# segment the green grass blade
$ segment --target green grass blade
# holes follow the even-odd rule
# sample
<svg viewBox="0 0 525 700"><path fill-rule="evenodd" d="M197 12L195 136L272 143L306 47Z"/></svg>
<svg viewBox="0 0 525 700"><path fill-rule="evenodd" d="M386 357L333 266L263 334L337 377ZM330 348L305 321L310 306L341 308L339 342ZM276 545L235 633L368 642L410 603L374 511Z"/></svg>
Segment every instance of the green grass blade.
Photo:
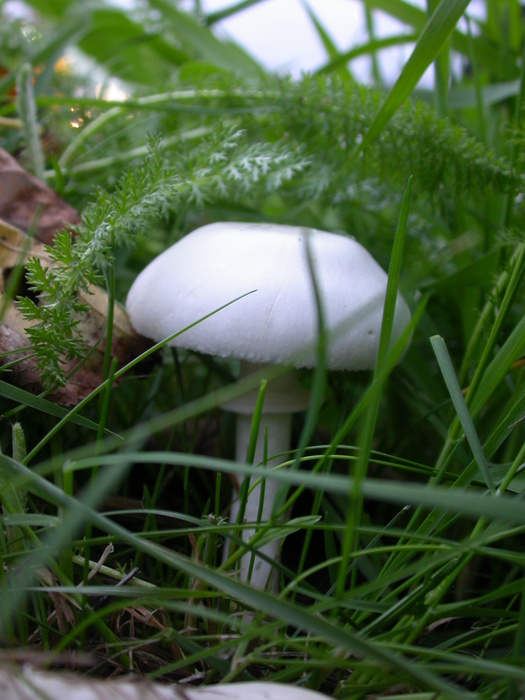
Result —
<svg viewBox="0 0 525 700"><path fill-rule="evenodd" d="M206 23L209 25L214 24L238 13L244 10L266 1L264 0L242 0L229 6L217 11L208 13L206 16Z"/></svg>
<svg viewBox="0 0 525 700"><path fill-rule="evenodd" d="M363 4L370 10L379 10L403 23L412 27L418 31L422 31L428 19L425 11L416 6L411 3L404 0L363 0Z"/></svg>
<svg viewBox="0 0 525 700"><path fill-rule="evenodd" d="M331 63L338 61L340 54L339 50L327 30L307 2L303 0L302 4L313 25L322 44L329 58ZM342 80L351 83L355 82L346 63L340 61L337 71Z"/></svg>
<svg viewBox="0 0 525 700"><path fill-rule="evenodd" d="M438 115L443 118L448 115L448 89L450 77L450 46L451 42L450 37L445 41L443 46L438 53L434 61L434 81L435 85L434 89L436 110ZM427 7L430 16L437 8L439 0L427 0Z"/></svg>
<svg viewBox="0 0 525 700"><path fill-rule="evenodd" d="M499 276L492 288L488 299L480 311L478 320L467 345L459 374L460 383L464 383L470 366L480 343L491 316L496 314L496 320L491 328L489 336L483 346L481 357L469 389L468 395L472 395L485 370L488 359L494 348L499 336L499 331L507 314L511 307L524 275L525 269L525 245L520 245L510 260L510 269L505 269Z"/></svg>
<svg viewBox="0 0 525 700"><path fill-rule="evenodd" d="M466 437L486 483L491 492L495 492L495 487L490 473L488 464L479 438L455 373L450 356L446 347L445 341L439 336L433 336L430 340L443 377L445 382L455 409L464 431Z"/></svg>
<svg viewBox="0 0 525 700"><path fill-rule="evenodd" d="M410 33L408 34L401 34L387 37L375 38L353 47L347 51L339 53L337 57L332 58L329 62L314 72L321 74L334 72L342 66L358 57L368 55L374 55L383 49L400 46L409 43L415 43L418 38L417 34Z"/></svg>
<svg viewBox="0 0 525 700"><path fill-rule="evenodd" d="M525 317L524 317L512 331L484 372L477 391L470 405L470 410L473 416L477 416L496 389L501 383L511 368L513 363L520 359L525 353Z"/></svg>
<svg viewBox="0 0 525 700"><path fill-rule="evenodd" d="M118 370L109 378L104 381L70 411L63 416L61 420L33 449L27 456L27 464L31 461L51 438L59 432L68 422L74 418L79 410L80 410L102 392L107 390L108 386L118 379L135 366L158 350L165 346L173 339L177 337L199 323L214 315L245 296L253 292L249 292L216 309L187 327L178 331L157 343L132 360L126 365Z"/></svg>
<svg viewBox="0 0 525 700"><path fill-rule="evenodd" d="M422 33L412 53L395 84L365 135L361 143L354 153L354 158L378 137L383 128L397 110L409 96L425 71L435 59L447 41L471 0L442 0L436 11L432 16Z"/></svg>
<svg viewBox="0 0 525 700"><path fill-rule="evenodd" d="M40 128L38 121L33 85L33 67L27 63L20 67L17 78L17 109L19 116L24 128L26 151L29 157L31 167L29 168L33 174L42 181L45 182L45 161L39 132Z"/></svg>
<svg viewBox="0 0 525 700"><path fill-rule="evenodd" d="M260 65L238 46L234 43L219 40L208 27L201 25L196 18L185 12L176 8L173 3L168 0L149 0L149 5L157 9L164 19L164 30L168 35L172 32L183 49L194 59L208 62L213 65L243 76L260 76L263 71Z"/></svg>
<svg viewBox="0 0 525 700"><path fill-rule="evenodd" d="M384 369L389 352L397 302L404 246L409 209L411 190L411 179L410 179L403 199L391 255L378 351L374 373L373 393L366 415L361 437L359 457L354 472L354 477L347 512L347 526L343 540L341 565L336 590L336 598L340 599L346 587L346 575L350 553L357 545L356 530L361 520L363 504L361 485L366 475L380 406L382 391L385 379L378 381Z"/></svg>
<svg viewBox="0 0 525 700"><path fill-rule="evenodd" d="M378 56L375 50L373 50L370 55L371 63L371 73L375 84L380 85L383 83ZM375 41L375 26L373 14L369 7L364 6L364 10L367 33L370 42Z"/></svg>
<svg viewBox="0 0 525 700"><path fill-rule="evenodd" d="M470 518L478 519L484 517L498 519L516 525L525 525L525 511L520 500L511 495L496 495L441 486L430 485L422 487L419 483L397 482L367 477L362 484L363 497L374 499L401 506L412 505L419 505L427 509L437 509ZM334 494L347 493L353 482L352 477L320 472L298 471L283 467L269 470L238 462L181 453L129 453L89 457L75 461L75 469L132 462L158 464L186 465L196 468L264 479L272 479L291 485L314 489L321 489ZM319 454L319 459L323 459L323 454Z"/></svg>
<svg viewBox="0 0 525 700"><path fill-rule="evenodd" d="M374 379L377 378L385 362L390 349L392 332L399 291L404 248L406 237L412 185L412 178L410 178L402 201L397 228L394 239L391 258L388 273L388 279L384 305L382 325L376 365L374 372Z"/></svg>
<svg viewBox="0 0 525 700"><path fill-rule="evenodd" d="M508 47L503 48L496 42L482 22L478 23L480 31L475 34L473 45L477 63L482 67L489 70L501 80L517 78L519 74L519 67L509 57ZM409 26L419 33L423 31L428 19L426 12L412 4L403 0L362 0L368 9L381 11ZM452 49L462 54L465 58L470 59L471 55L471 48L469 37L460 31L456 29L452 33Z"/></svg>
<svg viewBox="0 0 525 700"><path fill-rule="evenodd" d="M478 107L480 99L483 107L490 107L506 101L520 94L520 81L513 81L501 82L488 85L480 85L480 95L477 86L470 87L455 86L451 88L449 95L449 105L451 109L460 110Z"/></svg>
<svg viewBox="0 0 525 700"><path fill-rule="evenodd" d="M492 326L483 348L483 351L465 398L471 407L474 416L494 390L511 363L518 358L525 350L525 333L524 328L525 316L518 324L503 345L504 350L500 349L490 364L492 372L488 376L488 368L490 357L500 339L503 327L511 311L525 276L525 244L521 244L516 250L511 263L512 267L503 298L499 304L495 321Z"/></svg>
<svg viewBox="0 0 525 700"><path fill-rule="evenodd" d="M37 410L45 414L53 416L70 421L75 424L88 428L98 432L98 424L91 420L79 415L75 412L69 411L53 402L22 389L0 380L0 395L9 400L16 402L22 406L26 406Z"/></svg>

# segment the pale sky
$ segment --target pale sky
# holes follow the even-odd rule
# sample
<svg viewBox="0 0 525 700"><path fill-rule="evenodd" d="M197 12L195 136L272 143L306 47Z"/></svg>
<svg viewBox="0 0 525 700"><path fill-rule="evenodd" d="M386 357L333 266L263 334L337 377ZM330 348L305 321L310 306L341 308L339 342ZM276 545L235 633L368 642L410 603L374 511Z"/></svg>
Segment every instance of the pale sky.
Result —
<svg viewBox="0 0 525 700"><path fill-rule="evenodd" d="M253 6L216 25L215 30L219 36L227 36L241 45L263 65L272 70L289 73L298 78L303 71L313 71L327 61L327 55L306 10L307 5L319 20L339 50L346 51L366 41L367 37L362 1L358 0L263 0ZM380 51L378 56L382 77L388 83L394 82L413 49L409 44ZM403 33L410 30L380 11L374 13L375 36L382 37ZM371 60L366 56L350 62L350 69L358 80L364 82L371 82ZM201 9L207 14L236 4L237 0L200 0ZM485 0L470 0L469 15L476 17L483 17ZM107 0L111 4L130 8L139 4L141 0ZM433 85L433 67L426 71L420 85L429 88ZM180 0L180 8L195 8L195 0ZM406 0L416 6L426 9L426 0ZM8 0L7 4L14 9L23 5L18 0Z"/></svg>
<svg viewBox="0 0 525 700"><path fill-rule="evenodd" d="M358 0L265 0L241 12L216 26L217 34L231 37L264 65L271 69L289 73L298 77L302 71L313 71L327 60L326 53L305 8L307 4L341 51L348 50L366 41L367 35L362 1ZM395 81L414 46L408 44L381 51L379 55L380 69L383 79L390 84ZM373 13L376 37L383 37L408 32L408 28L380 11ZM360 81L371 81L371 61L367 56L354 60L350 65L351 70ZM235 4L234 0L200 0L202 9L206 14ZM469 13L473 16L483 16L484 0L470 0ZM433 85L433 69L429 68L419 85L429 88ZM426 0L408 0L411 4L426 9ZM195 7L195 0L183 0L182 6Z"/></svg>
<svg viewBox="0 0 525 700"><path fill-rule="evenodd" d="M314 70L326 61L326 53L305 8L306 3L299 0L265 0L221 23L217 28L218 33L229 36L245 47L250 53L268 68L290 73L298 77L301 72ZM366 32L362 3L357 0L308 0L308 4L340 50L346 50L366 41ZM386 78L393 80L409 54L409 48L405 50L398 49L382 52L382 69ZM402 26L381 13L377 13L376 28L377 36L384 36L402 31ZM359 79L368 80L370 76L370 59L363 57L352 62L351 68ZM206 13L230 6L233 0L201 0L201 6ZM420 4L425 0L415 0L414 4ZM192 0L187 0L187 6L192 6Z"/></svg>

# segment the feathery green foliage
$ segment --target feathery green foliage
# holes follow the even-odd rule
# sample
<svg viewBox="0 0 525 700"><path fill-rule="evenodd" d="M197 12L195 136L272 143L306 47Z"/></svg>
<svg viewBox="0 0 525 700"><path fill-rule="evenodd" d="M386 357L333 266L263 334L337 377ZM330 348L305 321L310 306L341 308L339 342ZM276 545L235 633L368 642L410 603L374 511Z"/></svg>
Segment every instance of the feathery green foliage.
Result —
<svg viewBox="0 0 525 700"><path fill-rule="evenodd" d="M409 103L391 121L356 163L351 154L368 129L381 101L380 93L353 85L347 86L336 79L307 77L300 81L273 78L259 81L257 89L239 87L238 79L229 89L223 76L220 89L204 84L199 90L181 91L178 98L203 113L202 121L210 131L198 141L178 141L176 153L165 152L159 139L151 143L149 156L131 167L120 177L111 195L99 188L96 199L83 210L83 222L72 243L70 234L62 231L50 254L58 265L44 270L37 259L29 265L29 281L33 291L41 296L39 305L25 298L18 304L27 319L36 322L29 331L48 385L65 382L59 356L69 359L82 355L82 347L74 330L83 307L74 296L112 262L114 249L132 243L135 233L146 230L154 220L191 206L194 210L215 206L244 204L254 208L250 216L262 216L257 210L273 192L283 200L281 208L296 210L314 201L317 207L341 212L361 206L368 210L399 200L399 184L411 175L419 192L443 198L453 191L455 198L469 191L508 191L515 181L506 162L497 159L459 127L437 117L424 103ZM221 109L228 115L229 128L206 114ZM114 110L119 122L125 108ZM338 227L348 227L341 216Z"/></svg>
<svg viewBox="0 0 525 700"><path fill-rule="evenodd" d="M45 247L54 265L44 267L39 258L33 256L27 265L28 286L38 297L38 303L28 297L18 299L18 306L31 325L27 330L38 357L38 364L48 385L63 384L66 380L62 366L65 360L80 358L85 351L80 336L76 333L79 317L86 312L86 304L77 296L80 290L89 292L89 285L102 281L104 272L113 264L115 252L120 246L131 245L137 232L145 230L159 217L189 204L200 209L208 202L223 198L233 201L242 197L276 191L308 166L308 160L282 146L248 143L240 130L219 128L215 134L184 153L179 151L177 161L167 163L157 141L151 143L149 154L138 167L131 168L120 178L111 194L99 188L95 200L84 209L82 224L71 231L60 231L51 246Z"/></svg>

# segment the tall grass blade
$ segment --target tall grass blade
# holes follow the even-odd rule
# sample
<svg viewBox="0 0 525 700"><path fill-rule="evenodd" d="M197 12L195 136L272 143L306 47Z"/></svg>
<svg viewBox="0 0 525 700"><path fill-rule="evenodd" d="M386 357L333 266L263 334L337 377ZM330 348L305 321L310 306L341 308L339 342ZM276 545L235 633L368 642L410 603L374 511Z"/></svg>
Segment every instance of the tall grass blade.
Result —
<svg viewBox="0 0 525 700"><path fill-rule="evenodd" d="M408 97L413 90L425 71L436 58L448 39L471 0L442 0L423 31L411 55L396 82L358 147L354 153L354 158L376 139L392 116Z"/></svg>
<svg viewBox="0 0 525 700"><path fill-rule="evenodd" d="M206 16L206 23L209 25L214 24L247 9L265 1L266 0L241 0L240 2L236 2L218 11L208 13Z"/></svg>
<svg viewBox="0 0 525 700"><path fill-rule="evenodd" d="M18 114L23 125L26 144L26 149L30 159L31 165L31 170L36 177L45 182L45 173L44 158L40 136L40 127L38 119L33 86L33 67L27 63L20 68L17 78L17 98Z"/></svg>
<svg viewBox="0 0 525 700"><path fill-rule="evenodd" d="M340 52L338 56L333 58L327 63L316 70L315 73L322 74L331 73L337 71L340 67L361 56L371 55L375 55L384 49L402 46L405 44L416 43L419 34L412 33L396 35L385 37L375 37L368 40L361 44L356 45L347 51Z"/></svg>
<svg viewBox="0 0 525 700"><path fill-rule="evenodd" d="M379 410L384 379L379 380L385 366L389 352L398 294L411 191L411 180L410 178L403 200L393 244L383 311L381 332L374 374L373 391L369 406L367 410L360 444L361 448L355 469L347 518L347 526L343 540L341 564L336 591L336 598L340 598L346 587L346 574L350 553L357 544L356 530L361 520L363 503L361 484L367 473L370 454Z"/></svg>
<svg viewBox="0 0 525 700"><path fill-rule="evenodd" d="M362 481L362 493L364 497L402 506L419 505L427 509L437 509L477 520L483 517L498 519L513 525L525 525L525 512L520 501L513 496L498 496L494 494L452 489L447 486L422 486L418 483L389 481L368 477ZM268 470L243 463L182 453L135 453L131 452L122 454L106 454L102 456L85 458L74 462L77 469L125 463L139 463L185 465L214 472L230 472L237 475L276 480L286 484L308 488L315 490L322 489L337 495L348 492L348 488L353 486L353 477L341 475L292 470L288 468ZM324 458L322 452L318 458Z"/></svg>
<svg viewBox="0 0 525 700"><path fill-rule="evenodd" d="M165 25L165 31L169 29L173 32L179 44L188 55L194 59L206 61L213 65L243 76L260 76L263 72L259 64L241 49L238 45L217 39L209 28L200 24L193 16L176 8L173 3L167 0L148 0L150 6L156 8L163 18Z"/></svg>
<svg viewBox="0 0 525 700"><path fill-rule="evenodd" d="M91 420L75 413L73 413L55 403L40 396L37 396L21 388L0 380L0 396L1 396L22 406L26 406L37 410L45 414L68 420L75 424L88 428L98 432L98 424Z"/></svg>
<svg viewBox="0 0 525 700"><path fill-rule="evenodd" d="M464 431L466 437L486 483L491 492L495 492L495 487L490 472L488 464L470 413L466 403L454 370L450 356L446 347L445 341L439 336L433 336L430 340L443 377L445 382L455 409Z"/></svg>
<svg viewBox="0 0 525 700"><path fill-rule="evenodd" d="M302 4L311 21L320 40L332 64L340 59L340 52L326 28L307 2L303 0ZM337 71L342 80L353 84L354 80L348 67L344 62L339 62Z"/></svg>

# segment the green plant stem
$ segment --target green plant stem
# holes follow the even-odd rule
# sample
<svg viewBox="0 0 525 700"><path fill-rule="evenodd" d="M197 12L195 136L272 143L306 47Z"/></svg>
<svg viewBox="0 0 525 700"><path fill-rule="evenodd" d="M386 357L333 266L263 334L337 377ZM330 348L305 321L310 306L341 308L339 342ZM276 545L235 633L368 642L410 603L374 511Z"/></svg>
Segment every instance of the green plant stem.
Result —
<svg viewBox="0 0 525 700"><path fill-rule="evenodd" d="M149 150L147 145L143 145L129 150L125 152L112 155L107 157L81 163L74 166L60 169L62 176L76 177L94 174L115 166L122 164L127 164L133 161L142 159L147 156ZM188 130L171 137L166 138L159 140L159 149L167 151L180 143L187 140L198 140L212 133L212 129L208 127L199 127L197 128ZM48 181L58 178L56 170L48 170L44 173Z"/></svg>

